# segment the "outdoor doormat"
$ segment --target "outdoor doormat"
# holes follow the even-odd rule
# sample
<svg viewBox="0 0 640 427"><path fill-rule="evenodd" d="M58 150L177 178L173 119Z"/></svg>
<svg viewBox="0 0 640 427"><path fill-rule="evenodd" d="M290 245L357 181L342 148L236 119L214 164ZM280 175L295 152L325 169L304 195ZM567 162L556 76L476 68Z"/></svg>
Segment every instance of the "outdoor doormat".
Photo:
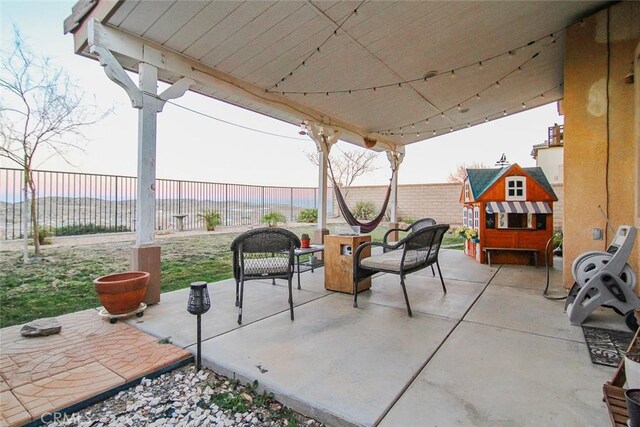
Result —
<svg viewBox="0 0 640 427"><path fill-rule="evenodd" d="M614 367L618 367L623 357L623 353L627 350L633 338L634 334L631 332L582 326L583 331L589 351L592 363L597 364Z"/></svg>

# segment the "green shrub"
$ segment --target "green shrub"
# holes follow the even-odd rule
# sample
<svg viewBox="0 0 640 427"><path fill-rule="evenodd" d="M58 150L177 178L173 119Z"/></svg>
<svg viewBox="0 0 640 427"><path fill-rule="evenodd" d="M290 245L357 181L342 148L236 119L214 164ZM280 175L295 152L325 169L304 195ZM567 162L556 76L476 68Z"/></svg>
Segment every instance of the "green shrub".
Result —
<svg viewBox="0 0 640 427"><path fill-rule="evenodd" d="M298 222L309 223L317 223L318 215L318 209L312 208L308 208L310 209L301 209L299 213L297 218Z"/></svg>
<svg viewBox="0 0 640 427"><path fill-rule="evenodd" d="M364 202L361 201L357 202L353 213L356 218L360 220L370 220L374 218L375 214L375 208L372 202Z"/></svg>
<svg viewBox="0 0 640 427"><path fill-rule="evenodd" d="M413 224L415 221L416 220L412 217L403 217L398 220L407 224Z"/></svg>
<svg viewBox="0 0 640 427"><path fill-rule="evenodd" d="M216 226L221 224L221 214L216 211L209 211L209 210L197 215L200 218L204 219L205 223L205 227L207 231L214 231Z"/></svg>
<svg viewBox="0 0 640 427"><path fill-rule="evenodd" d="M53 228L49 227L38 226L38 241L40 245L48 245L52 243L51 239L49 238L53 236ZM33 234L29 232L28 238L29 236L29 239L33 239Z"/></svg>
<svg viewBox="0 0 640 427"><path fill-rule="evenodd" d="M123 225L117 226L103 226L90 223L88 224L80 224L64 226L53 229L54 236L70 236L75 235L98 234L102 233L125 232L131 232L130 228Z"/></svg>
<svg viewBox="0 0 640 427"><path fill-rule="evenodd" d="M281 222L283 223L286 222L286 217L280 212L268 212L270 213L264 215L263 218L263 223L268 224L269 227L277 227L278 223Z"/></svg>

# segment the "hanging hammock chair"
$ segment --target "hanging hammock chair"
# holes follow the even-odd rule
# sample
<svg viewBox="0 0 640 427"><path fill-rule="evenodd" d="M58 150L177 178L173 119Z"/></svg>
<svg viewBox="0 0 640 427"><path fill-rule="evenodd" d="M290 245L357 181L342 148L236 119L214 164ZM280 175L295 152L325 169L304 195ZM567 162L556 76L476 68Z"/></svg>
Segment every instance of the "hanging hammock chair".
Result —
<svg viewBox="0 0 640 427"><path fill-rule="evenodd" d="M331 173L331 177L333 184L334 191L339 208L346 222L351 226L359 226L362 233L369 233L375 229L383 220L390 197L392 184L391 179L390 181L384 201L383 205L378 215L372 220L368 222L360 222L351 212L340 190L340 188L334 177L333 171L330 162L328 162Z"/></svg>

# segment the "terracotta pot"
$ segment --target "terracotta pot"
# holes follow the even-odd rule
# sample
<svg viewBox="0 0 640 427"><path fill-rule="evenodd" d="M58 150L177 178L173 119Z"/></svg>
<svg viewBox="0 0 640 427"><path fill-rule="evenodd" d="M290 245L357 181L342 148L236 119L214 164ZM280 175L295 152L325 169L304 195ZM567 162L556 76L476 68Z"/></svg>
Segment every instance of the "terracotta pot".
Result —
<svg viewBox="0 0 640 427"><path fill-rule="evenodd" d="M310 239L301 239L301 248L309 248L310 246Z"/></svg>
<svg viewBox="0 0 640 427"><path fill-rule="evenodd" d="M150 273L141 271L131 271L99 277L93 281L94 285L101 303L108 312L115 315L128 313L137 309L145 296L150 275Z"/></svg>

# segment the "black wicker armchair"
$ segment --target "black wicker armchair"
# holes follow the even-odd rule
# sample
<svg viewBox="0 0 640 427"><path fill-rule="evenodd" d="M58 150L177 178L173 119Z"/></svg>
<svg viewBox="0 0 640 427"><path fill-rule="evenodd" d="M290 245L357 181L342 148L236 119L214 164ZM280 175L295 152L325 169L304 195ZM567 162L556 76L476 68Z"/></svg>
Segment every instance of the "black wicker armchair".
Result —
<svg viewBox="0 0 640 427"><path fill-rule="evenodd" d="M413 232L393 245L376 242L367 242L358 247L354 255L354 307L357 307L357 294L356 284L363 279L371 276L376 273L381 272L396 274L400 275L400 284L402 288L409 317L412 313L405 285L405 276L411 273L435 264L438 270L443 290L446 294L446 289L439 264L438 257L441 244L445 232L451 227L447 224L429 226ZM381 246L388 251L381 254L361 259L362 251L369 246Z"/></svg>
<svg viewBox="0 0 640 427"><path fill-rule="evenodd" d="M383 239L383 243L386 245L394 245L398 242L388 240L391 233L400 231L401 232L406 232L411 233L430 226L436 225L436 221L431 218L423 218L416 221L407 227L405 228L394 228L390 229L384 234ZM431 265L432 274L435 276L435 271L433 265ZM386 252L390 250L385 247L382 251Z"/></svg>
<svg viewBox="0 0 640 427"><path fill-rule="evenodd" d="M259 228L242 233L232 242L231 247L233 254L233 272L236 285L236 305L238 309L238 324L242 324L242 318L244 287L244 282L249 280L272 279L275 285L275 279L286 279L288 283L289 301L291 320L294 320L292 289L292 279L294 272L294 250L301 245L299 238L293 233L281 228Z"/></svg>

